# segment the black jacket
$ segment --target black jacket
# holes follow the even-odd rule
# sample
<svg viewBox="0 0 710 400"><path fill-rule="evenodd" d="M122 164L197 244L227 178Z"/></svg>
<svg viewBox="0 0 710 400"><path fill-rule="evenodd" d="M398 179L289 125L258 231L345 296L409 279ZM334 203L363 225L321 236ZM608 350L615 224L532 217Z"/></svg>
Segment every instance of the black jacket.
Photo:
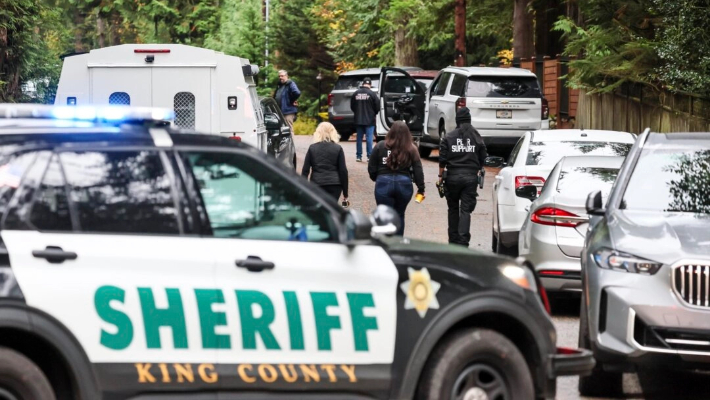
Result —
<svg viewBox="0 0 710 400"><path fill-rule="evenodd" d="M376 117L380 109L380 101L377 95L371 90L368 88L362 87L356 91L351 98L350 107L354 114L354 124L364 126L374 126L376 123Z"/></svg>
<svg viewBox="0 0 710 400"><path fill-rule="evenodd" d="M336 143L330 142L319 142L311 145L308 150L303 164L302 175L307 178L310 174L310 180L315 183L321 186L330 185L341 185L343 189L343 196L348 198L348 172L342 147Z"/></svg>
<svg viewBox="0 0 710 400"><path fill-rule="evenodd" d="M469 123L464 123L447 134L440 142L439 155L439 166L447 169L449 175L468 174L476 174L482 167L487 156L487 150L484 141L476 129Z"/></svg>
<svg viewBox="0 0 710 400"><path fill-rule="evenodd" d="M379 175L394 175L399 174L411 177L413 175L415 185L416 184L418 193L424 193L425 189L424 175L421 160L417 151L412 151L412 155L414 159L411 166L402 167L396 170L390 169L386 164L386 160L389 154L389 150L385 147L385 142L381 141L372 149L372 153L369 160L368 167L368 172L372 181L375 181Z"/></svg>

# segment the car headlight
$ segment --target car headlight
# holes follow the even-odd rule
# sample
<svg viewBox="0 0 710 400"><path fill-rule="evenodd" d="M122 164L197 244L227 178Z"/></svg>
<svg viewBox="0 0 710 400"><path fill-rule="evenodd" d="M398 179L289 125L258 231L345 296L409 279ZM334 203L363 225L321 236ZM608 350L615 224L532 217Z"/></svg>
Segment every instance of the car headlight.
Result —
<svg viewBox="0 0 710 400"><path fill-rule="evenodd" d="M499 267L502 274L507 278L517 285L525 289L537 292L537 287L535 278L533 272L528 268L515 265L507 265Z"/></svg>
<svg viewBox="0 0 710 400"><path fill-rule="evenodd" d="M603 248L593 252L593 257L596 264L601 268L619 271L651 275L655 274L661 267L662 263L655 262L632 255L607 248Z"/></svg>

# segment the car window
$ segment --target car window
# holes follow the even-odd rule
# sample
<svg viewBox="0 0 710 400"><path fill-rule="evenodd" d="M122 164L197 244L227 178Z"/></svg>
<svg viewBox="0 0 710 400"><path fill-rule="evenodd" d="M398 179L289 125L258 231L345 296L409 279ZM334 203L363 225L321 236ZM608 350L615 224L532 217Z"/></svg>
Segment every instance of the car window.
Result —
<svg viewBox="0 0 710 400"><path fill-rule="evenodd" d="M45 231L72 231L72 224L64 178L62 172L58 158L55 154L50 163L44 176L30 213L30 221L37 229Z"/></svg>
<svg viewBox="0 0 710 400"><path fill-rule="evenodd" d="M525 136L522 136L518 141L511 152L508 163L506 164L509 166L513 166L519 153L522 146L525 140Z"/></svg>
<svg viewBox="0 0 710 400"><path fill-rule="evenodd" d="M448 86L448 83L452 74L448 72L444 72L446 73L443 73L441 79L437 82L436 86L433 91L434 95L437 96L441 96L445 95L446 91L446 87Z"/></svg>
<svg viewBox="0 0 710 400"><path fill-rule="evenodd" d="M423 84L425 89L429 87L431 84L433 80L430 78L416 78L416 81L420 83L421 84Z"/></svg>
<svg viewBox="0 0 710 400"><path fill-rule="evenodd" d="M333 90L355 90L359 89L362 85L363 79L367 76L369 76L372 81L372 87L374 88L379 87L379 75L353 75L355 76L340 76L337 81L335 85Z"/></svg>
<svg viewBox="0 0 710 400"><path fill-rule="evenodd" d="M682 212L689 213L710 214L710 195L707 190L710 186L710 150L706 149L678 148L645 148L642 152L626 187L621 205L623 209L633 210L663 212Z"/></svg>
<svg viewBox="0 0 710 400"><path fill-rule="evenodd" d="M466 97L490 97L494 98L499 97L540 98L542 97L536 77L486 76L470 76L468 80L466 91Z"/></svg>
<svg viewBox="0 0 710 400"><path fill-rule="evenodd" d="M197 182L214 237L265 240L303 241L317 242L335 241L337 237L332 219L328 211L310 196L285 178L267 169L247 156L231 153L205 152L188 152L183 154Z"/></svg>
<svg viewBox="0 0 710 400"><path fill-rule="evenodd" d="M467 77L463 75L455 74L454 75L449 94L456 96L463 96L466 87Z"/></svg>
<svg viewBox="0 0 710 400"><path fill-rule="evenodd" d="M417 85L416 81L406 76L388 75L385 81L385 92L390 93L420 93L423 89Z"/></svg>
<svg viewBox="0 0 710 400"><path fill-rule="evenodd" d="M81 230L87 232L126 233L179 234L178 214L171 187L171 182L157 151L79 151L75 152L61 152L59 158L64 171L69 189L69 199L77 213Z"/></svg>
<svg viewBox="0 0 710 400"><path fill-rule="evenodd" d="M626 143L598 142L576 141L548 141L546 142L531 142L527 156L526 165L546 165L555 164L564 156L587 155L592 156L596 155L603 156L626 156L630 150L632 143Z"/></svg>
<svg viewBox="0 0 710 400"><path fill-rule="evenodd" d="M17 153L3 157L0 163L0 217L7 211L8 204L19 187L25 173L34 162L38 155L38 152L27 152L25 153Z"/></svg>
<svg viewBox="0 0 710 400"><path fill-rule="evenodd" d="M561 193L581 194L585 195L593 191L600 190L606 198L619 172L619 168L583 167L579 166L577 167L565 167L560 172L556 190Z"/></svg>

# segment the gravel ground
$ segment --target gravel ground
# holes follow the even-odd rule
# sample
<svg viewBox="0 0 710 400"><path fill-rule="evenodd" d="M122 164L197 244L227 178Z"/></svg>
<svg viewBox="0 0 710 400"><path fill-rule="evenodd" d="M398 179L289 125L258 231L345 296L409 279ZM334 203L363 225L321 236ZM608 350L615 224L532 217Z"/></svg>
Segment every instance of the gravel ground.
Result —
<svg viewBox="0 0 710 400"><path fill-rule="evenodd" d="M710 379L709 375L674 372L653 372L628 373L624 375L624 399L710 399ZM412 201L407 209L405 217L406 222L405 236L439 242L447 243L447 209L445 200L439 197L434 186L438 173L438 154L435 150L428 159L423 160L423 165L426 187L426 198L420 205ZM355 160L355 141L341 143L344 149L349 173L349 190L351 206L369 214L376 206L374 198L374 183L368 178L366 161L358 164ZM486 178L484 188L479 193L478 203L472 216L471 231L472 237L470 247L479 249L490 250L491 246L492 202L492 185L498 169L486 168ZM557 299L553 304L553 321L557 329L558 346L577 347L578 331L579 297ZM585 397L580 397L577 388L578 377L558 378L557 399L592 399ZM298 159L298 167L300 172L302 159L312 141L312 136L295 136Z"/></svg>

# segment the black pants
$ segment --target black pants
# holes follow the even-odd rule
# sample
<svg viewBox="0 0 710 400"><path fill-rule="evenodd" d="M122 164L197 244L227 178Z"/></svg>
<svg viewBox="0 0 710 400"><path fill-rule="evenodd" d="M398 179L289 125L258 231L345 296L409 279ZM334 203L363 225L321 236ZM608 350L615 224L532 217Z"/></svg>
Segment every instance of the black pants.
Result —
<svg viewBox="0 0 710 400"><path fill-rule="evenodd" d="M323 185L320 187L333 197L336 201L340 198L342 191L342 186L340 185Z"/></svg>
<svg viewBox="0 0 710 400"><path fill-rule="evenodd" d="M477 201L476 199L478 182L476 174L463 174L459 175L449 175L445 183L447 191L446 197L448 208L448 233L449 243L462 245L468 247L471 237L470 233L471 215L475 208Z"/></svg>

